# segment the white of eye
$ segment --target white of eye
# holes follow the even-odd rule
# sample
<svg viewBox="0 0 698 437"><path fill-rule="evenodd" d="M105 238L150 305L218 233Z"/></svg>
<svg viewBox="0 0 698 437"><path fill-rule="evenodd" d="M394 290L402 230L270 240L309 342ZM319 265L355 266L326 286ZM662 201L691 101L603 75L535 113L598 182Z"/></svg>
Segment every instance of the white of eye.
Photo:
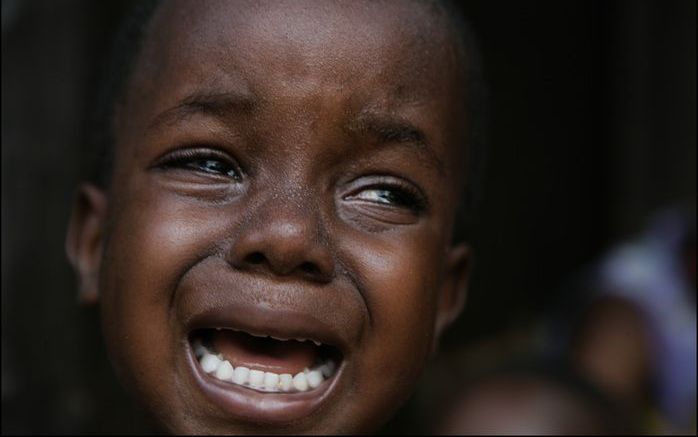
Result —
<svg viewBox="0 0 698 437"><path fill-rule="evenodd" d="M352 197L356 199L380 203L389 204L393 203L389 199L390 195L390 191L382 189L372 189L370 190L364 190Z"/></svg>

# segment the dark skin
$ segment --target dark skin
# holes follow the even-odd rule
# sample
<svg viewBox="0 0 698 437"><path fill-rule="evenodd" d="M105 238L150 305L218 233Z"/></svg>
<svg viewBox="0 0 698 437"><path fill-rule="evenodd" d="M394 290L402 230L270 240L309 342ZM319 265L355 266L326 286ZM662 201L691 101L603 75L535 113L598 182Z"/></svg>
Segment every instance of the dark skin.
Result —
<svg viewBox="0 0 698 437"><path fill-rule="evenodd" d="M453 245L451 237L462 162L464 113L457 90L461 72L456 44L445 17L429 5L404 2L180 2L167 2L154 16L123 103L117 109L115 159L109 190L85 183L76 201L67 239L67 252L79 275L83 300L99 302L108 352L120 378L170 432L183 433L315 432L362 432L376 430L409 396L444 328L457 317L463 306L469 251L464 244ZM320 321L336 334L343 364L326 396L304 414L289 418L267 414L265 401L250 397L254 417L223 408L194 383L186 342L192 320L209 309L245 307L253 305L275 312L291 311Z"/></svg>

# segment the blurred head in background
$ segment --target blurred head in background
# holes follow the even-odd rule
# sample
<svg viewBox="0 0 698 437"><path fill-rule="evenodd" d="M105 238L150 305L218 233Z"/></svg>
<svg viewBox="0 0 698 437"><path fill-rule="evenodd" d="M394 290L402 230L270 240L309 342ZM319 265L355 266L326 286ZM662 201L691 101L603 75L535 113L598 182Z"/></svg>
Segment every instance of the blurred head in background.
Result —
<svg viewBox="0 0 698 437"><path fill-rule="evenodd" d="M614 416L608 402L601 393L572 373L564 374L540 368L514 368L494 371L472 379L452 397L434 425L433 431L438 434L503 435L572 435L576 434L605 435L626 432L618 417Z"/></svg>

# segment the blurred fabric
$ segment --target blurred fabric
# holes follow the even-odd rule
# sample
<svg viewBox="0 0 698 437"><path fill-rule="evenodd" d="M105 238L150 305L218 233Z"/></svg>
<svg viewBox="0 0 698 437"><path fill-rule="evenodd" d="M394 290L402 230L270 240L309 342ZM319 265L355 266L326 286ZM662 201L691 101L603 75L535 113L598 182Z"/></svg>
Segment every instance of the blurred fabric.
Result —
<svg viewBox="0 0 698 437"><path fill-rule="evenodd" d="M484 190L472 232L475 260L466 311L445 339L441 355L426 376L415 397L386 428L386 432L428 432L446 396L442 384L433 383L433 373L448 367L458 379L546 348L540 325L570 293L565 284L617 244L639 235L653 212L669 205L696 204L696 2L681 0L650 0L494 1L476 0L462 3L480 40L491 95L492 115ZM96 310L78 307L74 280L62 248L73 192L87 165L87 130L102 61L112 32L129 2L76 0L2 0L2 433L139 433L150 425L117 384L102 347ZM540 387L552 385L543 377Z"/></svg>

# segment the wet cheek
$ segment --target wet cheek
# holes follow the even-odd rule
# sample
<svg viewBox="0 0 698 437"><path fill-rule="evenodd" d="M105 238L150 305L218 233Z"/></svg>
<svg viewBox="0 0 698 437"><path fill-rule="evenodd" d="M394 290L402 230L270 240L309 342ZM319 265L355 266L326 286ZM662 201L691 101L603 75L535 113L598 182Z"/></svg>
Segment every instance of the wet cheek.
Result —
<svg viewBox="0 0 698 437"><path fill-rule="evenodd" d="M169 300L180 278L195 263L210 252L215 250L218 224L214 217L208 216L200 209L179 205L160 204L156 202L148 207L125 211L117 221L118 225L113 229L109 254L113 259L120 280L123 284L119 293L139 293L134 297L140 304L151 305L160 303L164 300Z"/></svg>
<svg viewBox="0 0 698 437"><path fill-rule="evenodd" d="M368 417L367 422L380 423L407 400L428 359L433 333L433 319L435 304L435 290L439 281L438 268L441 256L438 246L438 236L424 232L379 236L360 233L345 237L344 241L350 241L351 256L356 262L354 268L360 275L364 296L370 315L370 321L365 328L360 347L356 354L353 376L357 395L353 415Z"/></svg>
<svg viewBox="0 0 698 437"><path fill-rule="evenodd" d="M363 262L366 275L368 294L368 302L372 318L372 335L367 336L371 348L376 355L375 362L371 365L381 367L381 374L393 374L401 378L412 378L421 371L421 367L429 352L433 333L433 318L435 313L436 293L439 281L439 264L441 254L433 240L429 243L419 238L408 241L395 241L364 251Z"/></svg>
<svg viewBox="0 0 698 437"><path fill-rule="evenodd" d="M158 408L168 408L162 399L175 398L164 393L176 386L176 381L160 381L167 376L178 373L166 367L175 365L174 355L181 350L181 343L184 333L180 332L175 319L172 304L180 278L211 248L210 234L215 234L216 220L203 220L202 211L182 205L153 201L145 206L121 209L116 217L102 267L102 287L100 299L106 341L117 369L126 383L142 393L143 398L162 403Z"/></svg>

